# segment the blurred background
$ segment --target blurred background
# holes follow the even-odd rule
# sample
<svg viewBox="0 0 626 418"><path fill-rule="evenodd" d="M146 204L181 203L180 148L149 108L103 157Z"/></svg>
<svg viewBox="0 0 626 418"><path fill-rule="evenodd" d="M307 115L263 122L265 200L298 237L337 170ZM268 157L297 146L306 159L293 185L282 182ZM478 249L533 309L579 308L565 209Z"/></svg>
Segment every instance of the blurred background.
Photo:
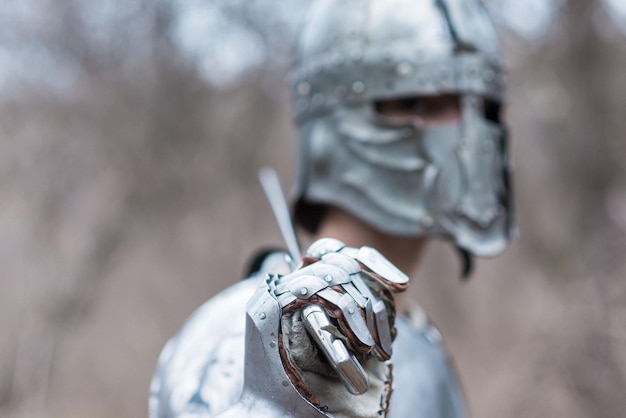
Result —
<svg viewBox="0 0 626 418"><path fill-rule="evenodd" d="M295 147L285 79L294 32L300 23L306 0L100 0L24 0L0 4L0 416L8 418L146 417L150 377L162 346L200 303L243 276L246 260L259 246L283 244L256 176L261 165L276 166L286 189L292 185ZM507 117L511 127L520 238L498 259L479 261L471 282L458 280L460 266L452 248L437 242L428 247L424 268L414 273L411 291L441 329L458 368L473 417L623 417L626 410L626 43L626 0L491 0L486 2L499 26L509 67Z"/></svg>

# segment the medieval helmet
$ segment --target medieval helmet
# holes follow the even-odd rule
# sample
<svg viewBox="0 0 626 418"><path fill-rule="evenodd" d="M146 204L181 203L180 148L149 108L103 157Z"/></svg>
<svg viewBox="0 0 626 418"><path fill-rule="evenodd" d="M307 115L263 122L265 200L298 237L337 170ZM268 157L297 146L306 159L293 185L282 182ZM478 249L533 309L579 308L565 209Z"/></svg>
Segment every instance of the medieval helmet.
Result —
<svg viewBox="0 0 626 418"><path fill-rule="evenodd" d="M479 0L315 0L298 38L292 74L293 108L299 136L299 161L294 218L308 230L315 231L327 204L340 207L380 230L397 236L430 236L450 239L465 254L484 256L498 255L505 247L515 232L505 127L499 117L503 96L503 62L493 25ZM460 120L431 127L412 121L389 121L377 113L375 105L378 100L455 94L460 100Z"/></svg>

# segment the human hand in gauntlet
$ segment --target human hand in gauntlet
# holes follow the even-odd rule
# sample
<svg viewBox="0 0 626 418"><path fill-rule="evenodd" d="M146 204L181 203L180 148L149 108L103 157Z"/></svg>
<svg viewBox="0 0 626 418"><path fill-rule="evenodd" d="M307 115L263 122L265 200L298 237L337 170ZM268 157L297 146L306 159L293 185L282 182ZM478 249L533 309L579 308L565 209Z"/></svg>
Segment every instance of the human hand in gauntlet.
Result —
<svg viewBox="0 0 626 418"><path fill-rule="evenodd" d="M326 238L317 241L309 247L299 268L286 275L268 275L249 303L247 310L245 384L241 402L253 416L297 416L380 417L386 414L391 393L391 369L387 361L392 355L392 342L395 336L395 313L393 294L406 290L409 278L371 247L351 248L334 239ZM260 412L265 407L272 412L264 415Z"/></svg>

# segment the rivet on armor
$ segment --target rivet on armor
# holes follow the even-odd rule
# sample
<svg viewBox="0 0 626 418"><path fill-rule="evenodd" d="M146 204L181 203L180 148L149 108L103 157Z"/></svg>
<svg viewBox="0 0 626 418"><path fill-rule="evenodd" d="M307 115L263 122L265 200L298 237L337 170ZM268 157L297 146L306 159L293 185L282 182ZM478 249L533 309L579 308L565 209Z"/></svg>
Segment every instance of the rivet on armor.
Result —
<svg viewBox="0 0 626 418"><path fill-rule="evenodd" d="M325 99L324 95L320 93L317 93L313 95L312 100L313 105L318 106L324 104Z"/></svg>
<svg viewBox="0 0 626 418"><path fill-rule="evenodd" d="M281 382L283 387L288 387L289 385L288 381L286 380L284 380Z"/></svg>
<svg viewBox="0 0 626 418"><path fill-rule="evenodd" d="M401 77L403 78L407 77L412 74L413 70L413 66L410 63L406 62L402 62L396 66L396 74Z"/></svg>
<svg viewBox="0 0 626 418"><path fill-rule="evenodd" d="M350 314L354 314L355 312L354 308L350 307L348 310L349 315Z"/></svg>
<svg viewBox="0 0 626 418"><path fill-rule="evenodd" d="M336 86L334 91L336 96L341 97L345 97L345 96L347 93L347 89L346 87L342 85L337 85L339 86Z"/></svg>
<svg viewBox="0 0 626 418"><path fill-rule="evenodd" d="M332 282L333 278L333 276L331 275L326 275L325 277L324 275L324 280L327 282Z"/></svg>
<svg viewBox="0 0 626 418"><path fill-rule="evenodd" d="M305 287L303 287L302 289L301 287L300 294L303 296L307 295L308 291L309 290Z"/></svg>
<svg viewBox="0 0 626 418"><path fill-rule="evenodd" d="M298 94L303 95L307 95L310 93L311 87L309 83L307 82L299 82L296 87Z"/></svg>
<svg viewBox="0 0 626 418"><path fill-rule="evenodd" d="M275 348L276 346L276 342L274 341L270 341L269 345L271 348Z"/></svg>
<svg viewBox="0 0 626 418"><path fill-rule="evenodd" d="M432 217L428 215L422 217L421 222L423 226L427 228L431 228L433 226L434 222Z"/></svg>
<svg viewBox="0 0 626 418"><path fill-rule="evenodd" d="M359 94L363 93L365 90L365 84L361 81L356 81L352 84L351 88L354 93Z"/></svg>
<svg viewBox="0 0 626 418"><path fill-rule="evenodd" d="M266 314L262 312L259 314L259 318L262 320L266 319Z"/></svg>

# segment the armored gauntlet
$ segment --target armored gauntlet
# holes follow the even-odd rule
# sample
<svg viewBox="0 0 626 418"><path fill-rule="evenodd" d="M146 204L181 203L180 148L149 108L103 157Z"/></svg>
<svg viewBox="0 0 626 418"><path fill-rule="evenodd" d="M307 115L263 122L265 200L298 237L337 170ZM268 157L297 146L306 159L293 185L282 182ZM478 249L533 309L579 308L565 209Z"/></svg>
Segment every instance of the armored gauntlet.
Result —
<svg viewBox="0 0 626 418"><path fill-rule="evenodd" d="M258 416L340 416L363 417L385 416L391 394L391 369L386 362L391 356L393 338L395 338L393 293L405 290L409 279L377 251L369 247L349 248L336 239L323 239L316 242L307 250L301 267L285 276L269 274L248 304L246 332L246 359L243 395L231 413Z"/></svg>

